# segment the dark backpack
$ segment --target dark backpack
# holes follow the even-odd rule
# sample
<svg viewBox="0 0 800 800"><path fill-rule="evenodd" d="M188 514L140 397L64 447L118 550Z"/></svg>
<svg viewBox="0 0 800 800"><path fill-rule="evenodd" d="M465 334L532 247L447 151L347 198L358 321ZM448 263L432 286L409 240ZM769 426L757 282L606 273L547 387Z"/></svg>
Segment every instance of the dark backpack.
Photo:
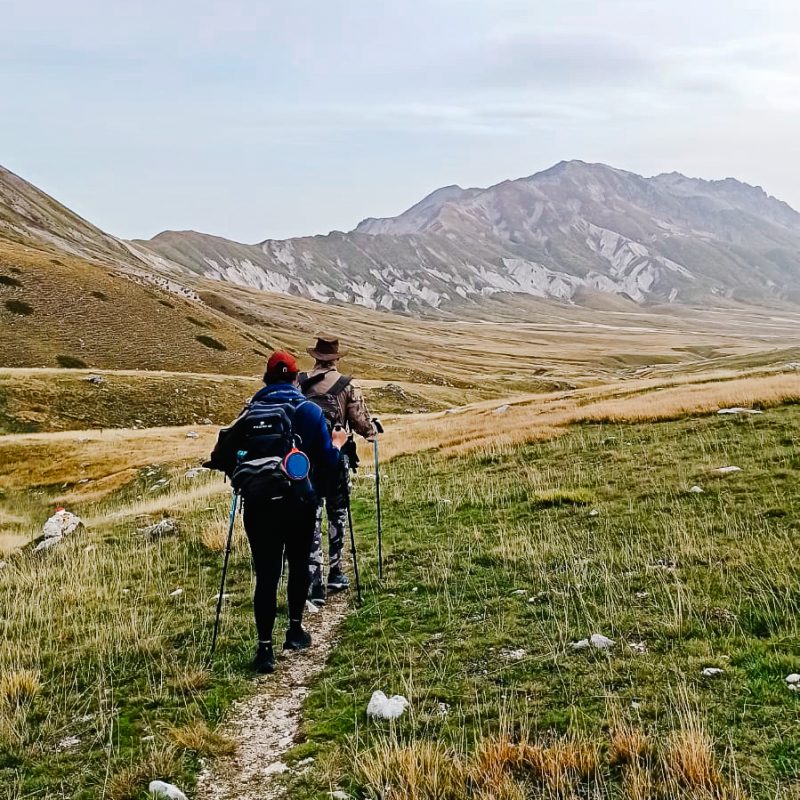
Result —
<svg viewBox="0 0 800 800"><path fill-rule="evenodd" d="M294 447L301 444L294 430L294 420L297 408L306 401L295 403L252 402L232 427L221 432L217 447L212 455L211 465L226 472L230 476L232 487L247 500L275 500L286 499L308 489L290 480L283 469L283 460Z"/></svg>
<svg viewBox="0 0 800 800"><path fill-rule="evenodd" d="M331 431L335 425L344 425L345 420L341 419L341 408L339 404L338 396L347 389L353 379L347 376L341 376L326 393L319 393L309 394L312 388L319 383L326 377L327 373L320 373L310 377L304 372L300 377L300 387L303 394L309 401L320 407Z"/></svg>

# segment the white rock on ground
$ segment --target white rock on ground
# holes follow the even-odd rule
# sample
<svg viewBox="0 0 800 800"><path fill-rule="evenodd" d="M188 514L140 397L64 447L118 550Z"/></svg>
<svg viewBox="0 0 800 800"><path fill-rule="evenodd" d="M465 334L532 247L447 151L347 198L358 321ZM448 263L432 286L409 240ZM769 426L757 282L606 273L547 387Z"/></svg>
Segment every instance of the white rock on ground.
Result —
<svg viewBox="0 0 800 800"><path fill-rule="evenodd" d="M720 668L712 667L707 667L702 670L702 676L710 678L717 677L723 674L724 670Z"/></svg>
<svg viewBox="0 0 800 800"><path fill-rule="evenodd" d="M329 796L334 800L351 800L348 793L341 790L337 790L335 791L329 792Z"/></svg>
<svg viewBox="0 0 800 800"><path fill-rule="evenodd" d="M79 745L81 740L78 736L67 736L59 741L56 745L56 751L59 752L75 748Z"/></svg>
<svg viewBox="0 0 800 800"><path fill-rule="evenodd" d="M571 648L574 650L581 650L589 648L591 646L588 639L584 639L571 643Z"/></svg>
<svg viewBox="0 0 800 800"><path fill-rule="evenodd" d="M501 657L505 660L510 661L518 661L522 660L526 657L527 653L525 650L520 648L521 649L506 650L501 653Z"/></svg>
<svg viewBox="0 0 800 800"><path fill-rule="evenodd" d="M191 431L186 433L186 438L195 439L199 438L199 434L195 431Z"/></svg>
<svg viewBox="0 0 800 800"><path fill-rule="evenodd" d="M188 800L187 796L175 785L158 780L150 782L148 789L149 792L159 797L168 798L168 800Z"/></svg>
<svg viewBox="0 0 800 800"><path fill-rule="evenodd" d="M727 408L719 409L717 413L720 415L732 415L749 414L758 415L763 414L763 411L751 408L737 407Z"/></svg>
<svg viewBox="0 0 800 800"><path fill-rule="evenodd" d="M7 561L3 560L0 560L0 569L3 569L7 567L8 566Z"/></svg>
<svg viewBox="0 0 800 800"><path fill-rule="evenodd" d="M369 702L366 713L368 717L373 717L381 719L395 719L401 716L410 705L409 701L401 695L394 695L390 697L380 690L376 690L373 694Z"/></svg>
<svg viewBox="0 0 800 800"><path fill-rule="evenodd" d="M197 477L202 473L210 471L209 468L203 467L197 467L189 469L185 472L184 477L189 479L193 479Z"/></svg>
<svg viewBox="0 0 800 800"><path fill-rule="evenodd" d="M310 614L316 614L320 613L320 608L309 600L306 600L305 611Z"/></svg>
<svg viewBox="0 0 800 800"><path fill-rule="evenodd" d="M178 597L182 595L184 591L183 588L178 587L174 591L170 593L170 597Z"/></svg>
<svg viewBox="0 0 800 800"><path fill-rule="evenodd" d="M178 532L178 524L176 520L171 518L165 518L154 524L138 529L138 533L151 538L159 538L163 536L174 534Z"/></svg>
<svg viewBox="0 0 800 800"><path fill-rule="evenodd" d="M615 641L599 633L594 633L589 639L591 646L597 649L608 649L614 646Z"/></svg>
<svg viewBox="0 0 800 800"><path fill-rule="evenodd" d="M599 510L595 508L590 511L589 514L590 517L596 517L600 515L600 511Z"/></svg>
<svg viewBox="0 0 800 800"><path fill-rule="evenodd" d="M265 767L264 772L265 776L271 776L283 774L289 771L289 767L285 763L281 762L275 762Z"/></svg>
<svg viewBox="0 0 800 800"><path fill-rule="evenodd" d="M34 549L34 552L45 550L57 545L62 541L64 537L72 533L83 525L82 520L76 515L62 508L58 508L54 514L44 523L42 531L44 537Z"/></svg>
<svg viewBox="0 0 800 800"><path fill-rule="evenodd" d="M722 475L730 474L740 472L743 470L740 467L731 465L729 466L725 466L715 469L714 473Z"/></svg>
<svg viewBox="0 0 800 800"><path fill-rule="evenodd" d="M785 678L785 681L789 690L794 691L800 691L800 674L796 673L792 673Z"/></svg>
<svg viewBox="0 0 800 800"><path fill-rule="evenodd" d="M502 414L506 413L509 409L509 404L499 406L492 411L493 414Z"/></svg>
<svg viewBox="0 0 800 800"><path fill-rule="evenodd" d="M697 494L704 493L704 490L699 486L697 485L693 485L688 491L693 494Z"/></svg>

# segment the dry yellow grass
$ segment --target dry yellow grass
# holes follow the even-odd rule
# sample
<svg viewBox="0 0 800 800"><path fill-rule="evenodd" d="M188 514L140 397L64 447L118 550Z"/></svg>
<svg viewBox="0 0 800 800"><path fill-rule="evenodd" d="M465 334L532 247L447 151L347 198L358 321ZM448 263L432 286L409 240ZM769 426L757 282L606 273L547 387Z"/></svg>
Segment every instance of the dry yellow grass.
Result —
<svg viewBox="0 0 800 800"><path fill-rule="evenodd" d="M6 671L0 678L0 706L8 708L15 708L31 702L40 689L40 678L38 673L26 669Z"/></svg>
<svg viewBox="0 0 800 800"><path fill-rule="evenodd" d="M179 747L202 756L215 756L231 754L235 749L235 741L211 729L203 719L196 719L179 726L169 728L167 732L170 739Z"/></svg>

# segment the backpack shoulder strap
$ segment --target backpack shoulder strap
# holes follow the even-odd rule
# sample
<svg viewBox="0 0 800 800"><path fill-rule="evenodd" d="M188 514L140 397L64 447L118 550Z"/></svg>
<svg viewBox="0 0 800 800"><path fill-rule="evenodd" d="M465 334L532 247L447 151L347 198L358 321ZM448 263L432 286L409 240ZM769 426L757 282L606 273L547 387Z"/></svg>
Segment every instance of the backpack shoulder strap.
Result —
<svg viewBox="0 0 800 800"><path fill-rule="evenodd" d="M353 378L349 376L342 376L336 381L330 389L328 393L334 396L341 394L352 382Z"/></svg>
<svg viewBox="0 0 800 800"><path fill-rule="evenodd" d="M300 386L301 390L304 395L312 388L323 380L327 373L324 372L310 377L305 372L300 378Z"/></svg>

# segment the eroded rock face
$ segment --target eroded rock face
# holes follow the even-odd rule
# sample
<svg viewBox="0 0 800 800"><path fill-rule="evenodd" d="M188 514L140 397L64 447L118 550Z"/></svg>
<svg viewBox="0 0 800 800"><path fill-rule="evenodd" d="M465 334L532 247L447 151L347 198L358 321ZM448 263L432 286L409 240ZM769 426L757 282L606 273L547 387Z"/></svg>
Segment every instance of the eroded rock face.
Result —
<svg viewBox="0 0 800 800"><path fill-rule="evenodd" d="M166 232L136 246L211 278L317 300L350 302L376 309L425 311L456 303L481 303L487 296L509 292L576 303L589 294L611 294L636 303L696 302L708 298L751 292L781 297L800 288L800 278L791 267L800 248L800 214L759 189L734 180L702 181L674 173L648 178L604 165L568 161L532 176L483 188L442 187L397 217L365 220L352 231L246 245L193 232Z"/></svg>

